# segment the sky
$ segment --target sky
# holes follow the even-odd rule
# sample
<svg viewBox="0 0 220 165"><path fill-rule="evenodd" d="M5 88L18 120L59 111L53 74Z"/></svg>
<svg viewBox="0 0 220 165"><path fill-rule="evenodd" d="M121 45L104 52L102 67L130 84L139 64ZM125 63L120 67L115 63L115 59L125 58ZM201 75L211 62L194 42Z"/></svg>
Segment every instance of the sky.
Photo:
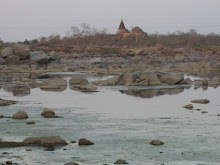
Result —
<svg viewBox="0 0 220 165"><path fill-rule="evenodd" d="M174 32L178 30L187 31L190 29L195 29L201 33L220 33L220 12L219 8L220 4L220 0L0 0L0 38L6 41L13 41L37 38L43 36L47 36L54 33L64 35L69 30L71 26L78 26L82 23L87 23L99 29L106 28L112 33L115 33L117 29L121 19L123 19L127 28L129 29L135 26L140 26L145 31L149 33L156 33L154 32L163 33Z"/></svg>

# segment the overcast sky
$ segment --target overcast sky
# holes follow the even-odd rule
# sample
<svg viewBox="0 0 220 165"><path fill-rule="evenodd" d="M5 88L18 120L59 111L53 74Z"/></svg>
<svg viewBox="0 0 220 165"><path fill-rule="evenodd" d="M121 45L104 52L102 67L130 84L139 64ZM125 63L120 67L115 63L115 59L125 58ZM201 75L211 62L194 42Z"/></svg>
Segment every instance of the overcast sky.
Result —
<svg viewBox="0 0 220 165"><path fill-rule="evenodd" d="M121 19L125 20L125 25L129 28L137 25L142 27L146 31L150 33L158 32L163 33L172 32L177 30L181 30L185 31L193 28L202 33L207 33L211 32L220 33L220 0L0 0L0 38L7 40L21 40L25 38L31 39L32 38L53 33L65 34L66 31L73 25L77 26L84 22L88 23L97 28L108 28L110 32L115 32Z"/></svg>

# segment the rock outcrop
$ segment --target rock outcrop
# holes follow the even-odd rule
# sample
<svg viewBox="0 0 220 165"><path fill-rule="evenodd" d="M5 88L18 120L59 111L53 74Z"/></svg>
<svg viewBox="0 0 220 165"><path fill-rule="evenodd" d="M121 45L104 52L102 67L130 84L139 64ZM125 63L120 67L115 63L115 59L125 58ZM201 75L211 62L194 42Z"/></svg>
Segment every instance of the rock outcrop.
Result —
<svg viewBox="0 0 220 165"><path fill-rule="evenodd" d="M64 91L67 87L67 81L63 79L55 78L57 79L52 79L44 81L42 85L40 86L41 90L50 91L61 91L59 92Z"/></svg>
<svg viewBox="0 0 220 165"><path fill-rule="evenodd" d="M84 76L80 75L74 75L76 76L71 76L73 77L69 80L69 84L72 85L77 85L84 84L88 83L88 81Z"/></svg>
<svg viewBox="0 0 220 165"><path fill-rule="evenodd" d="M81 91L88 92L96 92L97 90L97 86L92 83L84 83L82 84L73 86L76 88L80 89Z"/></svg>
<svg viewBox="0 0 220 165"><path fill-rule="evenodd" d="M36 63L40 65L43 65L48 64L48 63L50 59L50 57L43 51L35 51L30 53L30 57L31 63Z"/></svg>
<svg viewBox="0 0 220 165"><path fill-rule="evenodd" d="M10 56L5 60L5 64L8 66L17 65L19 65L20 61L19 57L14 55L11 56Z"/></svg>

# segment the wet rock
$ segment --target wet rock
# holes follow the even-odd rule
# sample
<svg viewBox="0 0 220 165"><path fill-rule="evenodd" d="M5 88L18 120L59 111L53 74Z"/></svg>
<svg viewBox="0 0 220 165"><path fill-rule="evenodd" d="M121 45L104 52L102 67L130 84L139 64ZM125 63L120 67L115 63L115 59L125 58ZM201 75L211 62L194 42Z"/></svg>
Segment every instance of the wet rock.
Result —
<svg viewBox="0 0 220 165"><path fill-rule="evenodd" d="M58 116L51 114L46 114L45 113L44 118L58 118Z"/></svg>
<svg viewBox="0 0 220 165"><path fill-rule="evenodd" d="M45 81L44 80L44 84L40 86L41 90L48 91L55 91L60 92L64 91L67 87L67 81L63 79L55 78L57 79L52 79Z"/></svg>
<svg viewBox="0 0 220 165"><path fill-rule="evenodd" d="M78 145L93 145L94 143L89 140L85 138L80 138L82 139L79 139Z"/></svg>
<svg viewBox="0 0 220 165"><path fill-rule="evenodd" d="M188 105L182 106L187 109L191 110L195 107L191 104L186 104Z"/></svg>
<svg viewBox="0 0 220 165"><path fill-rule="evenodd" d="M69 81L70 85L78 85L83 84L86 83L84 84L88 83L88 81L84 76L80 75L76 75L72 77Z"/></svg>
<svg viewBox="0 0 220 165"><path fill-rule="evenodd" d="M0 118L11 118L11 116L8 116L0 115Z"/></svg>
<svg viewBox="0 0 220 165"><path fill-rule="evenodd" d="M7 160L6 165L12 165L12 161L8 161Z"/></svg>
<svg viewBox="0 0 220 165"><path fill-rule="evenodd" d="M23 111L19 111L13 115L12 118L13 119L27 119L28 117L27 113Z"/></svg>
<svg viewBox="0 0 220 165"><path fill-rule="evenodd" d="M113 164L128 164L125 160L119 159Z"/></svg>
<svg viewBox="0 0 220 165"><path fill-rule="evenodd" d="M119 83L119 76L115 76L115 77L110 78L106 80L100 80L92 82L94 84L100 86L105 86L118 85Z"/></svg>
<svg viewBox="0 0 220 165"><path fill-rule="evenodd" d="M55 112L54 111L47 108L44 108L44 109L41 114L41 116L50 115L55 115Z"/></svg>
<svg viewBox="0 0 220 165"><path fill-rule="evenodd" d="M32 63L36 63L40 65L43 65L48 64L48 63L50 59L50 57L43 51L33 51L35 52L31 52L30 55L30 59Z"/></svg>
<svg viewBox="0 0 220 165"><path fill-rule="evenodd" d="M32 137L28 138L21 142L21 144L25 145L23 146L31 145L35 145L47 147L48 146L52 146L61 145L63 146L68 145L66 141L61 138L57 136L51 136L47 137Z"/></svg>
<svg viewBox="0 0 220 165"><path fill-rule="evenodd" d="M189 85L193 84L192 80L188 78L186 79L185 79L178 84L182 85Z"/></svg>
<svg viewBox="0 0 220 165"><path fill-rule="evenodd" d="M7 47L9 48L6 48L2 51L1 56L6 59L7 58L11 56L15 55L11 47Z"/></svg>
<svg viewBox="0 0 220 165"><path fill-rule="evenodd" d="M12 48L13 50L13 51L15 54L17 56L22 60L29 58L30 52L29 46L26 45L16 44L15 45L14 44Z"/></svg>
<svg viewBox="0 0 220 165"><path fill-rule="evenodd" d="M6 100L0 99L0 106L6 106L10 105L15 104L18 102L16 101L10 100Z"/></svg>
<svg viewBox="0 0 220 165"><path fill-rule="evenodd" d="M162 141L158 140L153 140L148 144L155 145L163 145L164 143Z"/></svg>
<svg viewBox="0 0 220 165"><path fill-rule="evenodd" d="M14 55L13 56L9 56L5 61L5 63L7 66L18 65L19 65L20 61L19 57L18 57Z"/></svg>
<svg viewBox="0 0 220 165"><path fill-rule="evenodd" d="M202 114L209 113L206 111L201 111Z"/></svg>
<svg viewBox="0 0 220 165"><path fill-rule="evenodd" d="M66 165L80 165L74 162L70 162L70 163L63 164Z"/></svg>
<svg viewBox="0 0 220 165"><path fill-rule="evenodd" d="M26 151L32 151L32 149L31 148L27 148Z"/></svg>
<svg viewBox="0 0 220 165"><path fill-rule="evenodd" d="M36 123L34 121L30 121L25 124L31 125Z"/></svg>
<svg viewBox="0 0 220 165"><path fill-rule="evenodd" d="M196 100L193 100L190 102L195 103L204 104L208 104L210 101L206 99L200 99Z"/></svg>
<svg viewBox="0 0 220 165"><path fill-rule="evenodd" d="M82 84L74 86L75 87L83 91L88 92L86 91L90 92L94 92L97 91L97 86L96 86L92 83L84 83L86 84Z"/></svg>
<svg viewBox="0 0 220 165"><path fill-rule="evenodd" d="M13 95L16 96L23 96L31 94L30 93L30 88L25 86L17 86L13 88Z"/></svg>
<svg viewBox="0 0 220 165"><path fill-rule="evenodd" d="M179 83L184 80L184 75L180 74L172 73L161 73L160 72L161 76L159 76L160 81L163 83L167 83L169 85L174 85Z"/></svg>

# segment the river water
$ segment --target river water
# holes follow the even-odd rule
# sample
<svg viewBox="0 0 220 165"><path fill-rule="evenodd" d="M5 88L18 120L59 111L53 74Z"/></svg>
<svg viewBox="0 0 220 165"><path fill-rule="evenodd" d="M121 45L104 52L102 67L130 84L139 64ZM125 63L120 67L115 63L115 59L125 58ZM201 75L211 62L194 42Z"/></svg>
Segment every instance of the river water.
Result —
<svg viewBox="0 0 220 165"><path fill-rule="evenodd" d="M25 120L0 119L0 139L10 141L21 141L28 137L41 136L54 136L58 135L68 142L82 138L90 139L96 145L83 147L73 144L51 151L45 151L40 147L32 147L33 151L29 152L25 151L26 147L7 149L0 149L0 162L2 163L9 159L22 165L26 162L27 164L36 165L46 164L51 165L60 165L72 161L82 164L112 164L118 159L124 159L130 164L138 164L142 165L159 164L163 163L171 165L200 164L206 164L217 165L220 161L220 147L219 143L220 131L219 102L220 92L220 88L194 89L194 87L179 86L135 87L115 86L113 87L99 87L98 92L92 93L86 93L72 90L68 87L63 92L43 91L38 88L31 89L31 94L21 97L16 97L10 92L0 89L0 98L19 101L18 104L0 108L0 115L12 115L19 110L25 110L28 114L29 118ZM210 104L194 104L194 110L188 110L183 108L184 105L189 104L191 100L204 98L209 99ZM40 116L42 110L46 107L54 110L58 116L63 118L47 119ZM159 139L165 143L163 146L152 146L148 143L154 139ZM35 121L36 125L26 125L26 121ZM1 155L4 151L11 154L2 156ZM208 113L202 115L201 111L207 111ZM91 78L89 79L97 79L97 77ZM195 109L203 109L200 111Z"/></svg>
<svg viewBox="0 0 220 165"><path fill-rule="evenodd" d="M209 33L213 32L219 34L220 24L220 12L219 8L220 4L219 0L202 0L198 1L186 0L136 0L138 1L130 0L49 0L4 0L0 0L0 38L5 41L23 41L26 39L31 39L38 38L42 36L48 36L55 33L64 36L71 26L79 26L83 23L87 23L94 27L99 29L106 28L112 33L116 32L121 19L123 19L127 28L130 29L135 26L140 26L145 31L149 33L156 33L154 32L163 33L174 32L178 30L187 31L190 29L196 29L200 33Z"/></svg>

